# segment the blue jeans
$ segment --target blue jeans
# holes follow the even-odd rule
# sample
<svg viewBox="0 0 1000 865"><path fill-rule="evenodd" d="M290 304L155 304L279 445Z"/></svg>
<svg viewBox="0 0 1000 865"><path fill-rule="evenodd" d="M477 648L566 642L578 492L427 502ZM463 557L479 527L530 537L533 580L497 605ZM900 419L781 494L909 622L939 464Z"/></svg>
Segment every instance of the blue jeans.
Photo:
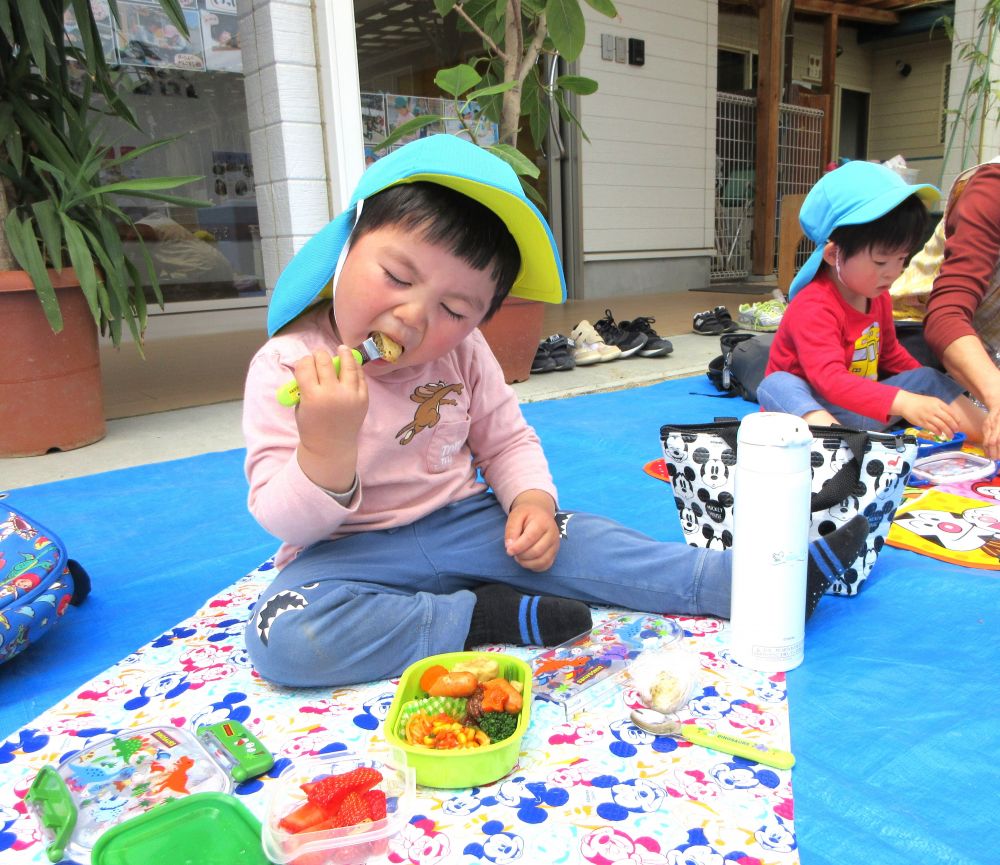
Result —
<svg viewBox="0 0 1000 865"><path fill-rule="evenodd" d="M680 542L658 541L611 520L586 513L569 513L556 562L547 572L537 573L524 569L504 552L505 511L490 492L450 504L408 526L361 533L312 545L286 566L259 598L245 632L247 649L256 669L266 679L293 687L338 686L397 676L411 663L429 655L463 650L476 597L469 589L485 583L506 583L522 592L573 598L586 602L660 613L730 616L731 552L695 548ZM262 612L267 630L260 628Z"/></svg>
<svg viewBox="0 0 1000 865"><path fill-rule="evenodd" d="M845 426L871 431L880 431L888 428L898 421L898 417L890 418L888 424L834 405L816 395L806 380L793 374L781 371L769 374L761 383L757 390L758 402L764 410L788 413L801 417L812 411L826 410ZM937 397L949 404L965 391L962 387L945 374L928 367L920 367L885 378L882 382L918 394Z"/></svg>

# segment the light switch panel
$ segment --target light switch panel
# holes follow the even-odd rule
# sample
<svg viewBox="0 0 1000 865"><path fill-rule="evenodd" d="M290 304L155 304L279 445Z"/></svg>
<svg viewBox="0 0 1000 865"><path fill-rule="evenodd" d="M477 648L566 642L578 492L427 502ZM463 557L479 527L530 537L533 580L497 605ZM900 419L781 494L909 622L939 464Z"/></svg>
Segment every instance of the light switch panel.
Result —
<svg viewBox="0 0 1000 865"><path fill-rule="evenodd" d="M601 54L602 60L614 61L615 57L615 37L611 34L601 34Z"/></svg>
<svg viewBox="0 0 1000 865"><path fill-rule="evenodd" d="M628 59L628 41L626 37L622 36L623 37L615 37L615 61L619 63L626 63Z"/></svg>

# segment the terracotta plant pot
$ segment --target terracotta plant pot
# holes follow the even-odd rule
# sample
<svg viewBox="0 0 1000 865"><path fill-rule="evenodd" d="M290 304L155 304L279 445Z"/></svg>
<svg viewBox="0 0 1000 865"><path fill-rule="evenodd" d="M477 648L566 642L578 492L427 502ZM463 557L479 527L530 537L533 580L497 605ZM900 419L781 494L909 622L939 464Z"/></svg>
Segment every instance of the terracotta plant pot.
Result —
<svg viewBox="0 0 1000 865"><path fill-rule="evenodd" d="M53 450L70 450L98 441L106 434L97 329L74 272L67 268L60 275L51 270L50 275L56 288L64 321L64 330L57 335L52 332L28 275L22 271L0 272L0 319L3 323L3 336L0 345L0 457L40 455Z"/></svg>
<svg viewBox="0 0 1000 865"><path fill-rule="evenodd" d="M530 371L542 334L544 307L540 302L508 297L494 317L479 327L502 368L507 384L526 380L530 375Z"/></svg>

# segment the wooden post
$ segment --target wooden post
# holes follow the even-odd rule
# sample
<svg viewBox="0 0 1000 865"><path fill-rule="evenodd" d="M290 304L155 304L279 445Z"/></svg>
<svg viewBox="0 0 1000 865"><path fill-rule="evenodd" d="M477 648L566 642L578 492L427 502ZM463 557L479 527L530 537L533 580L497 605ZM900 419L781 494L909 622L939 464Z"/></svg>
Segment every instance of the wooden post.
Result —
<svg viewBox="0 0 1000 865"><path fill-rule="evenodd" d="M835 100L836 52L838 40L839 18L835 12L825 17L822 63L822 78L821 91L828 96L828 107L824 114L822 136L822 165L823 169L831 161L833 152L832 143L833 118L832 113Z"/></svg>
<svg viewBox="0 0 1000 865"><path fill-rule="evenodd" d="M779 106L782 79L781 52L784 29L782 22L782 0L762 0L758 9L759 38L759 65L757 95L755 174L755 200L752 251L752 274L765 275L774 273Z"/></svg>

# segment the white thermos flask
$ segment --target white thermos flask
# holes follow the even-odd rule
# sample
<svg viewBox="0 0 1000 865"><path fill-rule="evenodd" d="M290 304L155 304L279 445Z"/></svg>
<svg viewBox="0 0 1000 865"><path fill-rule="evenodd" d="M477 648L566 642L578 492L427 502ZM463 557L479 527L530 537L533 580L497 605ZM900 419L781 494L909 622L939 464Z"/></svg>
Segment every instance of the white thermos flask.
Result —
<svg viewBox="0 0 1000 865"><path fill-rule="evenodd" d="M780 672L795 668L803 661L808 543L811 487L810 448L812 436L806 422L799 417L777 412L759 412L744 417L738 430L733 533L731 632L733 657L739 664L763 672Z"/></svg>

